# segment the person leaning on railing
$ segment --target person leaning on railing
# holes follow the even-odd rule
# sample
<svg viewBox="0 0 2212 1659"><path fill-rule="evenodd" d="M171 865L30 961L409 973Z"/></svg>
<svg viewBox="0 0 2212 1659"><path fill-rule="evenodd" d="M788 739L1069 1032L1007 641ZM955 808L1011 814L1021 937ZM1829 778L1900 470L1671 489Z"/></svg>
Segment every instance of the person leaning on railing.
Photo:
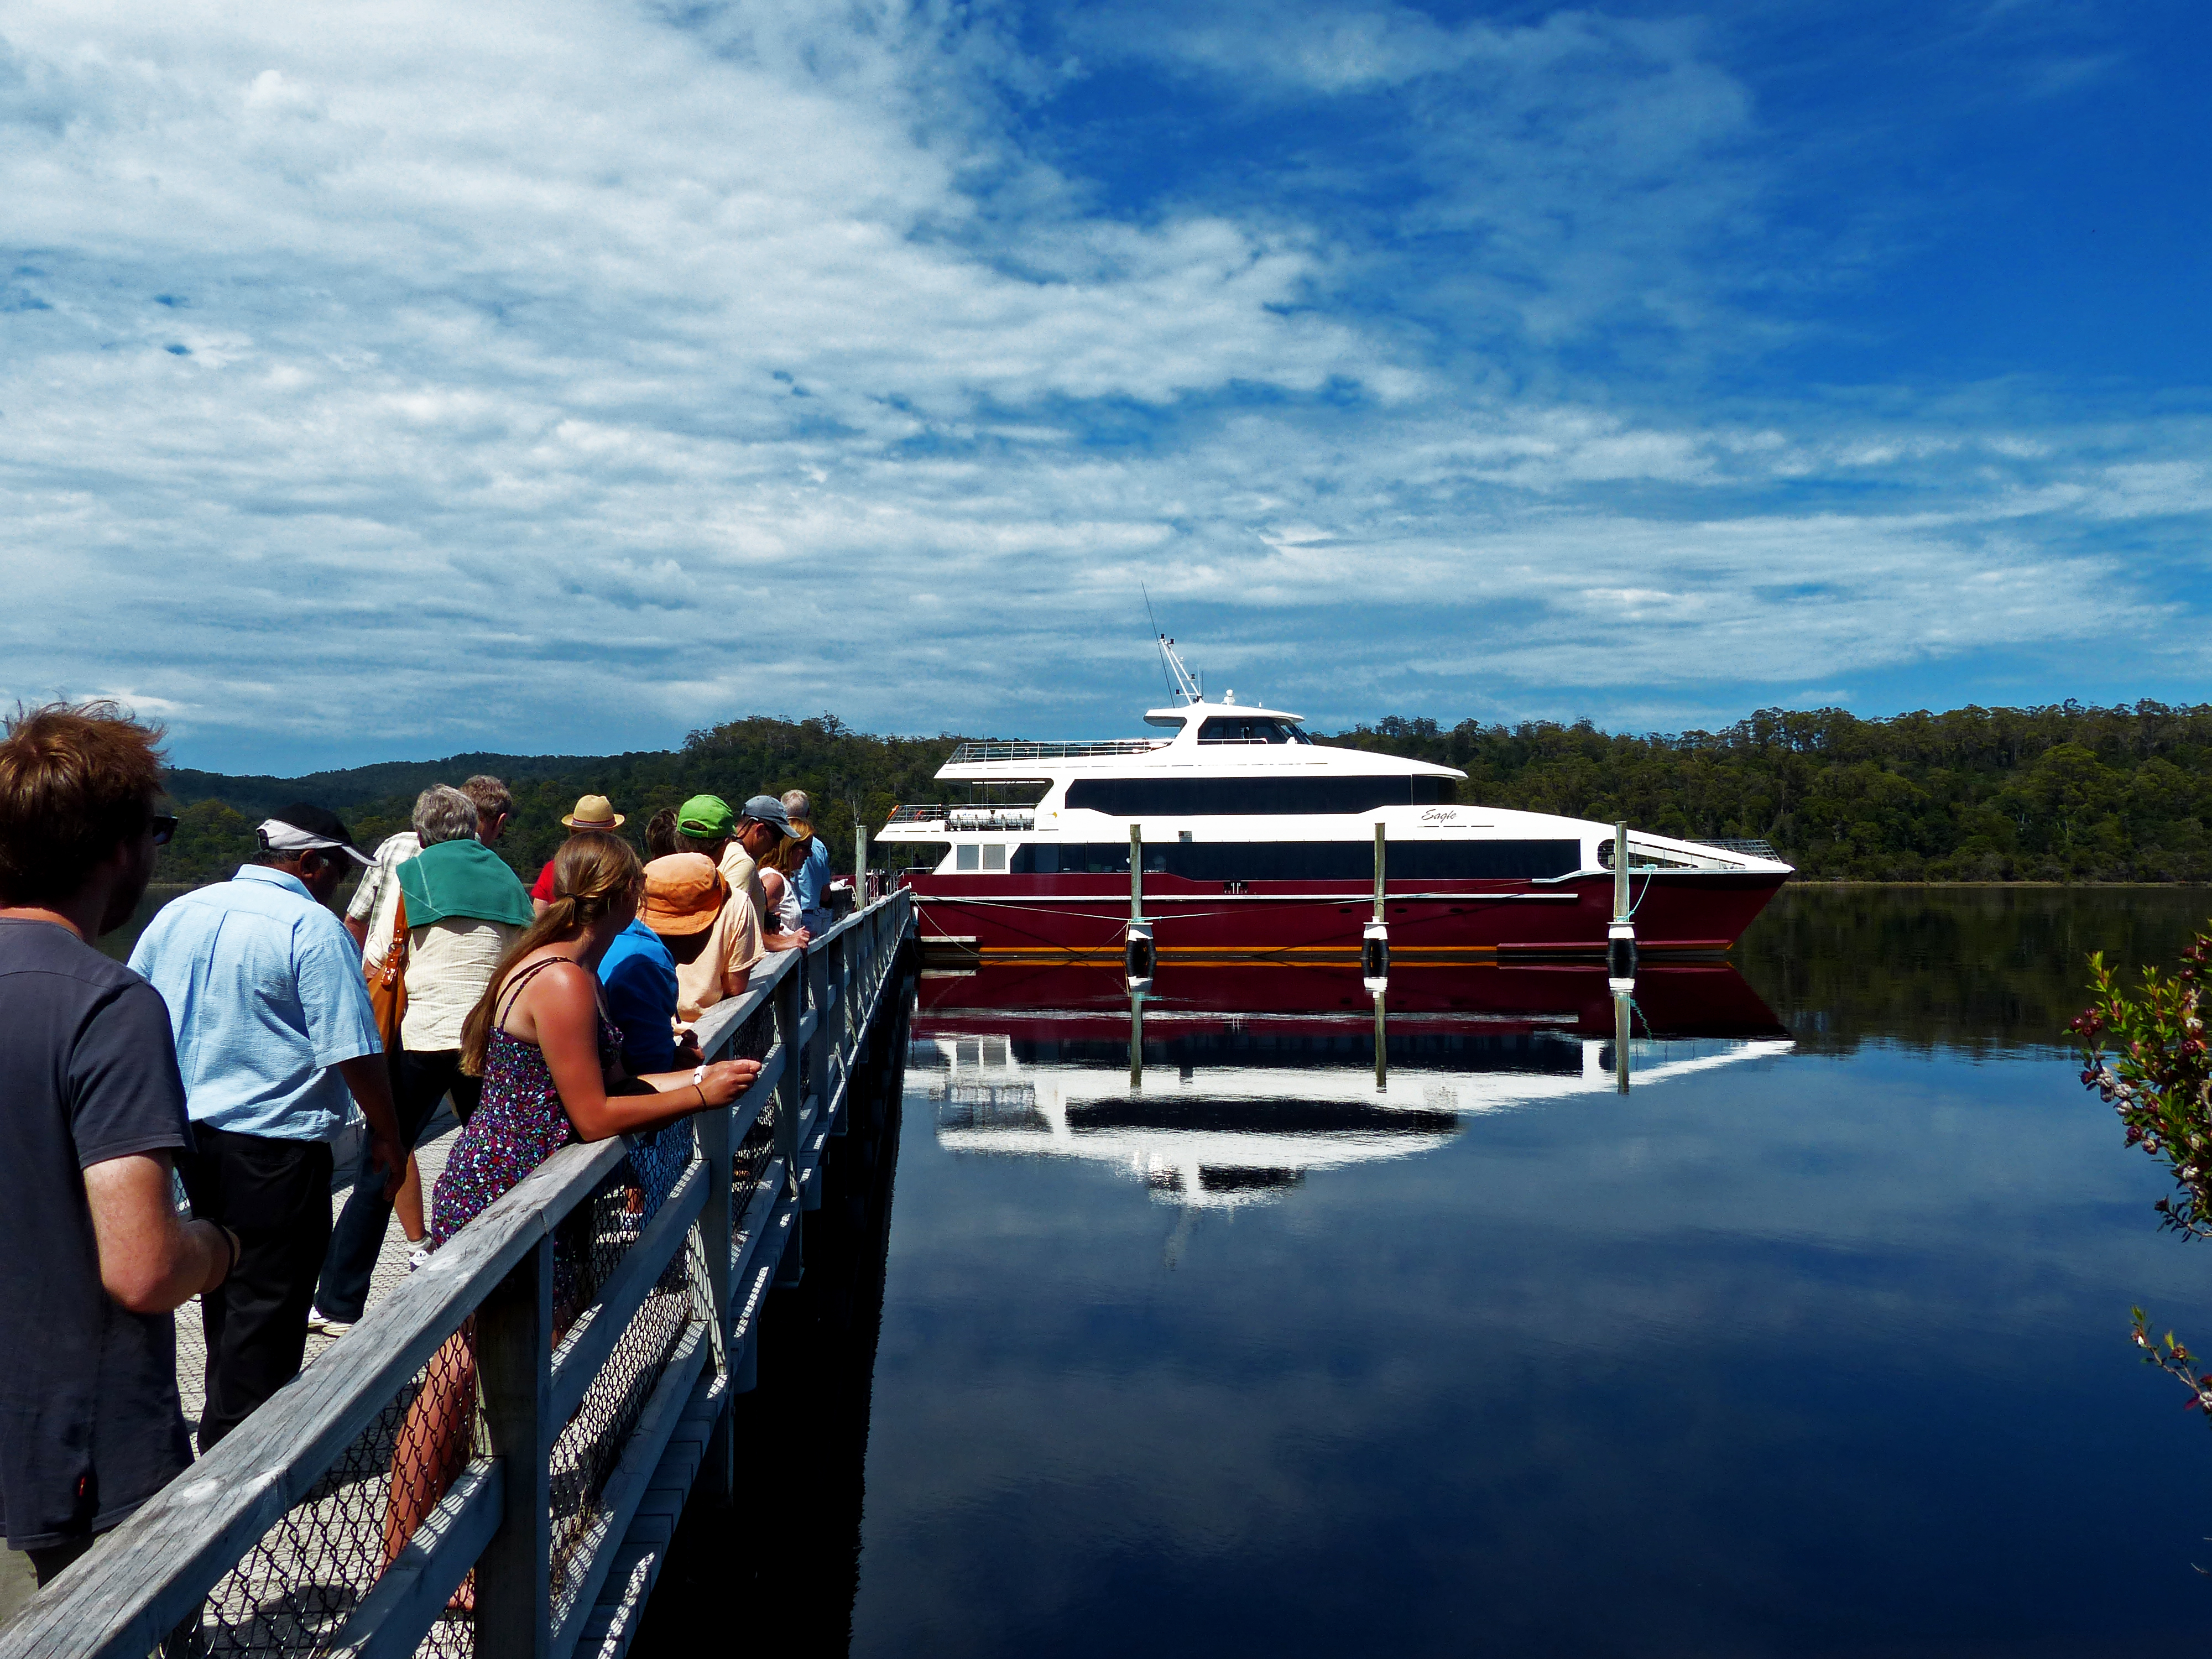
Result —
<svg viewBox="0 0 2212 1659"><path fill-rule="evenodd" d="M764 947L770 951L803 950L811 939L808 929L796 923L796 904L792 904L790 921L778 920L776 901L763 902L762 873L774 869L777 855L786 845L799 838L781 801L775 796L757 795L749 799L734 823L730 848L725 853L721 865L725 875L736 885L750 872L763 919ZM740 872L738 860L748 860L750 870ZM775 899L787 896L781 885Z"/></svg>
<svg viewBox="0 0 2212 1659"><path fill-rule="evenodd" d="M574 834L555 857L552 902L502 961L464 1030L461 1065L483 1081L481 1103L457 1138L433 1189L431 1235L434 1251L565 1144L659 1128L688 1113L728 1104L759 1075L757 1061L724 1061L632 1079L620 1065L621 1033L607 1015L595 969L636 915L644 887L643 870L633 848L610 833ZM439 1352L397 1437L385 1537L386 1561L395 1559L466 1460L474 1384L472 1333L465 1327ZM556 1292L556 1325L574 1318L573 1298Z"/></svg>
<svg viewBox="0 0 2212 1659"><path fill-rule="evenodd" d="M827 930L832 921L825 897L830 879L830 855L826 845L815 831L810 796L803 790L787 791L781 798L793 836L778 863L789 876L799 904L799 923L812 935Z"/></svg>
<svg viewBox="0 0 2212 1659"><path fill-rule="evenodd" d="M172 1158L192 1143L167 1008L148 982L89 944L131 918L176 820L155 814L161 763L157 731L125 719L112 704L45 707L16 715L0 743L0 1101L6 1108L9 1160L8 1201L0 1206L0 1507L9 1544L0 1567L0 1622L191 1462L175 1377L173 1308L221 1285L240 1255L238 1237L210 1221L180 1222L172 1200Z"/></svg>

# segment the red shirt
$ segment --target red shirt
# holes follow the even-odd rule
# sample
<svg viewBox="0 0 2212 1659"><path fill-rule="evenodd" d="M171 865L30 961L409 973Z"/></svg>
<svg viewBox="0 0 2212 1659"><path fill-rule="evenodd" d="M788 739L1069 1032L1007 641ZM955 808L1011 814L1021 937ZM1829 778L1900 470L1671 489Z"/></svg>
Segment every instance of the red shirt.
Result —
<svg viewBox="0 0 2212 1659"><path fill-rule="evenodd" d="M550 904L555 896L554 861L549 859L530 890L532 898Z"/></svg>

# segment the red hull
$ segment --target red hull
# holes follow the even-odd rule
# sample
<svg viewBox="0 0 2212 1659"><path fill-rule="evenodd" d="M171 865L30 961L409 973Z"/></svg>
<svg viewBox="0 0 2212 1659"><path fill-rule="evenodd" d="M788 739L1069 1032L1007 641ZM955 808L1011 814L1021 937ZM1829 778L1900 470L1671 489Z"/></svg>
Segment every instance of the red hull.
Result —
<svg viewBox="0 0 2212 1659"><path fill-rule="evenodd" d="M1095 875L1024 876L921 873L903 878L917 896L921 945L1001 961L1047 961L1119 957L1130 909L1127 878ZM1345 882L1251 883L1244 893L1226 892L1222 885L1151 873L1146 877L1142 904L1161 963L1266 958L1315 963L1358 961L1363 928L1373 915L1371 888ZM1613 906L1613 878L1595 875L1559 882L1422 882L1417 891L1389 890L1386 910L1393 963L1443 963L1508 957L1571 957L1602 954ZM1643 955L1703 955L1727 951L1778 890L1786 876L1697 872L1638 878L1633 887L1638 948Z"/></svg>
<svg viewBox="0 0 2212 1659"><path fill-rule="evenodd" d="M988 1034L1047 1037L1094 1027L1127 1030L1132 1000L1120 965L1063 962L996 965L965 971L923 973L914 1030L920 1036ZM1616 1031L1613 994L1602 965L1524 963L1442 971L1394 969L1386 996L1393 1019L1413 1016L1442 1030L1463 1018L1490 1032L1570 1029L1578 1036L1609 1037ZM1163 967L1143 1003L1150 1016L1175 1015L1179 1029L1232 1029L1251 1014L1269 1016L1268 1030L1338 1031L1347 1019L1364 1024L1371 1018L1372 998L1356 969L1243 963L1205 968ZM1724 963L1681 963L1644 968L1634 993L1638 1031L1655 1037L1773 1037L1789 1035L1772 1011L1733 966Z"/></svg>

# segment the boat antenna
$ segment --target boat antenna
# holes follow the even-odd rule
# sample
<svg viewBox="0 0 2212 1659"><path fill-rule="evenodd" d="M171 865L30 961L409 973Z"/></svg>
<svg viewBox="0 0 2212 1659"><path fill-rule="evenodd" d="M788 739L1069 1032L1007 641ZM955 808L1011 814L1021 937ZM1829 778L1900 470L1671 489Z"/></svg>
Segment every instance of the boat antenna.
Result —
<svg viewBox="0 0 2212 1659"><path fill-rule="evenodd" d="M1203 701L1202 690L1175 649L1175 641L1158 629L1145 584L1140 580L1140 592L1144 596L1148 615L1162 658L1163 669L1169 680L1169 689L1171 699L1179 696L1188 705Z"/></svg>
<svg viewBox="0 0 2212 1659"><path fill-rule="evenodd" d="M1164 654L1161 665L1171 702L1176 695L1176 688L1168 668L1166 636L1158 629L1156 617L1150 604L1148 590L1140 580L1140 593L1143 597L1156 646Z"/></svg>

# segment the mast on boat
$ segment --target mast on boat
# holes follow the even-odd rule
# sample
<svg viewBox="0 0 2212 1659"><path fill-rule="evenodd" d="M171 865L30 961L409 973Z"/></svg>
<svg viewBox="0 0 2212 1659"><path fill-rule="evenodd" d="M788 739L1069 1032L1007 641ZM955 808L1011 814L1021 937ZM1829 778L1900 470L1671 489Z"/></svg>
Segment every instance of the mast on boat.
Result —
<svg viewBox="0 0 2212 1659"><path fill-rule="evenodd" d="M1202 684L1188 669L1176 650L1175 640L1161 633L1158 637L1158 643L1171 680L1174 694L1181 697L1186 705L1196 704L1203 699Z"/></svg>

